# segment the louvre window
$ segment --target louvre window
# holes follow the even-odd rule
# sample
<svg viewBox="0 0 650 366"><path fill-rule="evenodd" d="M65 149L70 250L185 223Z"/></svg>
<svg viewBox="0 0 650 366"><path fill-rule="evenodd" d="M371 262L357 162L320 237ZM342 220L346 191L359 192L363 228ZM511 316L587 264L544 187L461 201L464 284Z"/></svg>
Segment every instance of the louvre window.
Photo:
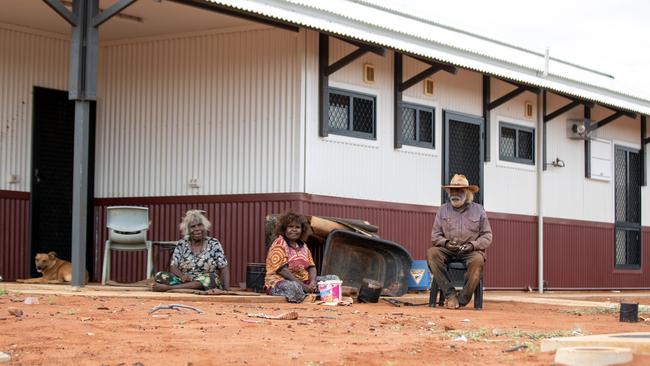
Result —
<svg viewBox="0 0 650 366"><path fill-rule="evenodd" d="M432 108L424 106L409 104L403 104L402 111L402 144L430 148L434 148L435 134L434 130L435 114L435 110Z"/></svg>
<svg viewBox="0 0 650 366"><path fill-rule="evenodd" d="M334 134L345 135L369 139L376 139L376 97L367 95L335 89L329 89L328 131Z"/></svg>
<svg viewBox="0 0 650 366"><path fill-rule="evenodd" d="M501 122L499 126L500 135L499 133L499 154L500 160L534 165L535 161L534 157L535 137L535 132L533 128L525 127Z"/></svg>

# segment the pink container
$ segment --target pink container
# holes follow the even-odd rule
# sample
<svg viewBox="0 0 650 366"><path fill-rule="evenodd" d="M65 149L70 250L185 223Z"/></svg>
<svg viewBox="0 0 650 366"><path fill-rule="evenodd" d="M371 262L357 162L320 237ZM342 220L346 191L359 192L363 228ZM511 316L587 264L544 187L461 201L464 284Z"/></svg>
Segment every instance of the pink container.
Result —
<svg viewBox="0 0 650 366"><path fill-rule="evenodd" d="M318 286L320 295L320 299L328 303L339 303L342 299L342 281L338 280L330 280L318 282Z"/></svg>

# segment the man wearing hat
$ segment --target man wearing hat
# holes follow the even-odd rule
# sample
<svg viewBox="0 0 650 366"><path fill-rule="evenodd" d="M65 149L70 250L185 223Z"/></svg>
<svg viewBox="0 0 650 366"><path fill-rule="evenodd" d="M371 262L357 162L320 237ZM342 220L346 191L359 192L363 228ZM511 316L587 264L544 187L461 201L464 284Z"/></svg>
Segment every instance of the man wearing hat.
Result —
<svg viewBox="0 0 650 366"><path fill-rule="evenodd" d="M442 186L449 198L449 202L442 205L436 215L432 231L432 247L427 250L427 262L434 279L445 296L445 307L453 309L466 305L471 299L473 293L481 278L486 257L485 251L492 242L492 231L485 211L481 205L473 202L474 194L479 191L479 187L475 185L470 185L466 177L460 174L455 174L451 180L450 184ZM466 282L462 290L457 294L450 281L447 269L447 263L453 260L464 262L467 267Z"/></svg>

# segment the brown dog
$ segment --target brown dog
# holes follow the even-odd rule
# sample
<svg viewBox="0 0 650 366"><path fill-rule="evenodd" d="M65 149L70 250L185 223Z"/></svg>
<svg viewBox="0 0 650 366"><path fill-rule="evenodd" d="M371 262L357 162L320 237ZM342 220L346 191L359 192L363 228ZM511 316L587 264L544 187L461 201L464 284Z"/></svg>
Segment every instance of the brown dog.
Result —
<svg viewBox="0 0 650 366"><path fill-rule="evenodd" d="M35 257L35 264L37 271L43 275L43 277L26 279L18 279L17 282L30 283L58 283L71 282L72 278L72 264L69 262L61 259L57 257L55 252L50 252L48 253L38 253ZM86 270L84 283L88 283L88 273Z"/></svg>

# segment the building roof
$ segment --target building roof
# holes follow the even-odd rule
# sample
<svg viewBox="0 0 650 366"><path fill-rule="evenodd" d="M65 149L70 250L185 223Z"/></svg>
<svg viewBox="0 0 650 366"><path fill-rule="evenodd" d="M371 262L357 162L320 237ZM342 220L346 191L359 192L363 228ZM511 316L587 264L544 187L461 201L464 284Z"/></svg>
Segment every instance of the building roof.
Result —
<svg viewBox="0 0 650 366"><path fill-rule="evenodd" d="M316 30L392 49L413 55L435 60L508 80L542 88L569 96L583 99L619 109L650 115L650 101L616 89L613 77L609 75L561 60L549 58L548 75L545 75L545 55L455 28L426 20L359 0L331 0L325 1L291 0L204 0L242 11Z"/></svg>

